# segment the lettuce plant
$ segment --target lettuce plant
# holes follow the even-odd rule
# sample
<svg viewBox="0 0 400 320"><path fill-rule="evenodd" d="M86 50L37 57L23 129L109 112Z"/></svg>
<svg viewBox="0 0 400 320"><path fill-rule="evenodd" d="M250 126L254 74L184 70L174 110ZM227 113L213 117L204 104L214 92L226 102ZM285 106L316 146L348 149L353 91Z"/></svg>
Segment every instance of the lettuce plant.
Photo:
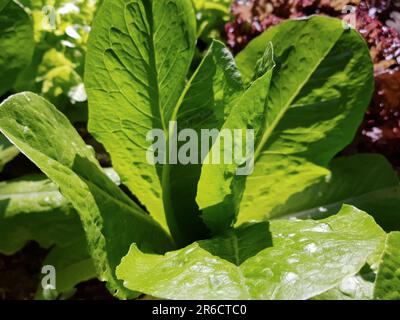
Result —
<svg viewBox="0 0 400 320"><path fill-rule="evenodd" d="M385 226L398 208L398 179L384 160L373 156L360 156L331 161L334 156L353 139L373 92L373 67L366 44L354 30L345 30L339 20L323 17L285 22L256 38L235 60L222 43L214 41L194 74L186 79L195 50L196 36L195 14L190 0L106 0L96 16L88 45L85 80L89 101L89 130L106 148L123 183L139 199L141 206L130 199L101 169L91 149L87 147L65 116L46 100L30 92L17 94L4 101L0 108L0 131L50 178L79 216L86 236L87 248L98 276L116 297L123 299L135 297L139 292L170 299L305 299L347 295L357 297L358 289L343 293L344 281L359 281L367 296L386 297L394 295L387 281L397 269L387 271L383 264L390 263L392 246L398 245L396 232L388 236L371 216L351 205L356 205L375 216ZM249 177L234 175L238 166L233 164L212 165L150 164L146 158L148 131L155 128L163 130L171 138L168 126L169 121L177 121L178 128L207 129L255 129L255 172ZM371 169L362 163L380 164L380 178L364 187L366 175ZM364 279L366 273L378 274L376 286ZM271 219L286 216L293 219Z"/></svg>
<svg viewBox="0 0 400 320"><path fill-rule="evenodd" d="M19 152L18 151L4 136L0 134L0 173L3 169L5 164L6 164L12 160L17 156Z"/></svg>

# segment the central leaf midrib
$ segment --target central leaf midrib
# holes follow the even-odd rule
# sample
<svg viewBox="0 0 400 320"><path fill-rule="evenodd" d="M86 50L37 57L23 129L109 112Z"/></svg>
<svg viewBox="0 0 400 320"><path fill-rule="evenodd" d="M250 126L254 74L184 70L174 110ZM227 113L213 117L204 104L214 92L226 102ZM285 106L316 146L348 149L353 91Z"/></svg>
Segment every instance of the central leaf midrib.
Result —
<svg viewBox="0 0 400 320"><path fill-rule="evenodd" d="M151 74L151 78L154 83L154 87L156 88L155 93L156 94L155 99L157 106L161 123L162 129L166 134L168 129L165 122L163 110L161 109L160 97L159 76L157 66L157 62L154 43L155 43L154 23L153 19L153 1L151 1L149 5L144 4L147 17L149 24L149 32L150 30L149 39L149 57L150 61L149 65L154 65L154 74Z"/></svg>
<svg viewBox="0 0 400 320"><path fill-rule="evenodd" d="M154 99L157 106L155 109L158 110L161 127L166 138L165 140L166 146L168 149L170 137L169 126L165 117L160 100L159 71L157 67L157 59L155 47L155 22L153 19L154 5L154 1L149 2L144 4L147 20L149 24L149 33L148 37L149 43L149 65L153 67L153 72L150 76L150 81L153 82L153 86L156 90ZM171 210L172 209L169 200L170 196L169 191L167 188L167 183L169 176L169 153L166 149L166 164L161 167L160 187L161 189L161 200L168 229L171 229L168 217ZM153 127L158 127L155 123ZM154 166L156 173L157 175L157 170Z"/></svg>
<svg viewBox="0 0 400 320"><path fill-rule="evenodd" d="M179 233L181 232L178 221L175 214L171 201L171 193L169 180L171 171L171 168L169 162L169 149L166 151L167 159L165 166L164 164L162 168L161 188L163 192L163 200L164 208L168 226L171 230L170 222L171 224L173 219L173 223ZM194 79L195 79L199 71L204 63L205 59L203 59L197 69L186 83L182 92L177 102L174 107L171 117L170 121L176 121L180 107L181 107ZM168 149L170 140L172 133L168 129L165 130L167 139L166 140L166 146ZM183 239L173 239L179 242ZM211 50L211 46L206 54L207 55ZM174 233L172 229L170 233Z"/></svg>
<svg viewBox="0 0 400 320"><path fill-rule="evenodd" d="M173 234L170 224L170 217L172 209L170 202L170 193L167 182L169 178L169 144L170 138L169 125L167 126L163 111L161 107L160 98L159 73L157 67L157 59L155 49L155 29L153 18L153 13L154 9L153 7L154 3L155 2L151 1L148 8L146 5L147 20L149 21L150 32L149 39L150 53L149 51L150 65L154 65L154 79L156 91L156 101L162 128L163 131L166 138L165 141L165 146L168 150L165 150L166 164L161 166L161 173L160 182L162 194L162 199L161 199L164 211L165 218L170 232Z"/></svg>

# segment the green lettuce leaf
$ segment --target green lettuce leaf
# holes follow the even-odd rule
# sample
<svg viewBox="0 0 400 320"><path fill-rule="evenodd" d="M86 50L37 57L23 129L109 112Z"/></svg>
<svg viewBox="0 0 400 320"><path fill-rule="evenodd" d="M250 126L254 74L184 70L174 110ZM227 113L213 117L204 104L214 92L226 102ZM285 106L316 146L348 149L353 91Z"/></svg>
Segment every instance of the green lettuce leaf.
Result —
<svg viewBox="0 0 400 320"><path fill-rule="evenodd" d="M0 4L0 66L2 73L0 80L0 96L13 87L19 73L28 66L32 58L35 44L34 42L33 27L31 19L20 4L15 1L2 1Z"/></svg>
<svg viewBox="0 0 400 320"><path fill-rule="evenodd" d="M293 196L283 205L275 207L270 214L278 218L321 219L337 213L344 203L353 205L360 209L371 213L376 221L385 231L389 232L400 228L398 216L400 193L399 183L397 174L383 156L375 154L357 154L359 155L338 158L333 160L330 166L331 174L319 182L309 187L304 191ZM321 300L359 300L372 299L377 268L380 262L380 256L383 248L379 248L374 257L361 273L343 280L339 286L317 297Z"/></svg>
<svg viewBox="0 0 400 320"><path fill-rule="evenodd" d="M43 299L47 297L55 297L72 291L78 283L97 277L94 267L93 262L88 251L85 234L78 216L76 212L66 199L60 193L56 185L43 176L36 175L0 183L0 254L12 255L22 249L28 241L35 241L42 247L51 250L42 265L53 265L56 269L57 283L55 292L43 294L41 284L36 299Z"/></svg>
<svg viewBox="0 0 400 320"><path fill-rule="evenodd" d="M88 251L85 235L82 229L82 235L76 238L67 245L65 246L58 246L52 249L43 262L43 266L50 265L54 267L56 271L56 289L44 288L40 282L35 297L38 300L43 300L61 298L64 296L73 294L75 290L75 286L79 283L93 279L97 277L97 271L93 261Z"/></svg>
<svg viewBox="0 0 400 320"><path fill-rule="evenodd" d="M123 0L105 0L94 21L90 38L86 66L85 83L89 99L89 129L96 139L103 143L110 154L114 165L122 180L163 226L167 228L164 212L163 193L160 168L148 163L146 157L147 144L146 137L148 131L156 127L168 133L168 121L176 115L178 101L184 88L186 77L194 52L196 37L195 17L191 2L186 0L159 1Z"/></svg>
<svg viewBox="0 0 400 320"><path fill-rule="evenodd" d="M0 14L1 12L11 0L0 0Z"/></svg>
<svg viewBox="0 0 400 320"><path fill-rule="evenodd" d="M23 248L28 241L35 240L42 248L49 248L54 245L57 246L63 246L67 245L77 237L81 237L84 233L78 216L73 208L64 197L60 194L56 185L42 176L33 176L31 177L25 177L14 181L0 182L0 253L8 255L14 254Z"/></svg>
<svg viewBox="0 0 400 320"><path fill-rule="evenodd" d="M5 165L16 157L19 153L18 149L13 146L4 136L5 135L0 134L0 172L2 171Z"/></svg>
<svg viewBox="0 0 400 320"><path fill-rule="evenodd" d="M360 272L359 274L347 277L343 279L337 287L326 292L313 298L313 300L369 300L373 299L374 283L376 274L369 269L367 264Z"/></svg>
<svg viewBox="0 0 400 320"><path fill-rule="evenodd" d="M85 234L78 215L71 205L60 193L56 185L43 176L36 175L25 177L15 180L0 183L0 254L12 255L19 251L29 241L35 241L42 247L51 250L42 265L53 265L56 269L57 281L56 290L49 290L44 293L40 284L38 288L37 299L56 298L72 292L77 284L97 277L93 262L88 251ZM118 175L109 167L105 172L115 183L119 184Z"/></svg>
<svg viewBox="0 0 400 320"><path fill-rule="evenodd" d="M383 156L375 154L359 154L357 155L338 158L333 160L329 168L331 172L328 177L323 178L317 183L309 187L302 192L294 195L288 199L285 204L273 206L269 213L273 217L286 218L295 217L301 219L321 219L338 212L340 208L343 204L349 204L367 212L371 212L373 216L379 225L388 232L395 230L400 230L400 221L399 217L400 213L400 188L397 174L393 169L391 165Z"/></svg>
<svg viewBox="0 0 400 320"><path fill-rule="evenodd" d="M374 298L380 300L400 300L400 232L391 232L387 237L384 251L381 259L381 263L379 267L377 276L375 284L374 294Z"/></svg>
<svg viewBox="0 0 400 320"><path fill-rule="evenodd" d="M362 37L353 30L344 30L341 20L324 17L315 16L304 20L288 21L270 29L252 41L237 57L238 67L247 82L253 78L258 59L262 56L266 43L272 42L277 66L273 72L272 83L268 97L264 133L255 150L255 172L248 177L238 219L238 224L251 220L261 220L272 215L268 212L278 204L283 204L293 195L300 192L330 173L326 168L334 156L351 142L362 119L365 110L369 103L373 89L373 67L367 46ZM232 212L226 211L218 214L213 221L218 223L220 230L232 224ZM218 180L210 183L222 184L225 182Z"/></svg>
<svg viewBox="0 0 400 320"><path fill-rule="evenodd" d="M385 240L385 234L370 216L350 206L344 206L340 213L335 216L319 221L282 220L246 225L214 239L197 242L181 250L170 252L163 256L143 253L134 244L117 269L117 276L124 280L124 285L133 290L140 291L159 298L174 299L306 299L314 297L335 287L345 278L357 274L365 264L368 259ZM264 239L259 238L263 233ZM224 253L221 258L220 252Z"/></svg>
<svg viewBox="0 0 400 320"><path fill-rule="evenodd" d="M273 50L272 43L269 43L263 57L258 63L259 68L255 79L247 89L236 102L220 131L218 138L220 142L219 144L214 144L207 156L212 160L218 153L220 158L220 164L206 163L202 166L202 170L198 186L198 194L196 199L202 212L202 218L210 229L214 232L224 230L220 226L221 215L224 214L230 215L227 220L234 220L242 198L242 191L246 181L245 176L251 174L253 170L253 163L247 164L247 168L241 168L241 165L254 155L252 150L248 150L248 144L253 142L247 141L248 135L247 129L253 129L252 135L257 144L261 138L263 133L266 111L266 103L270 87L273 70L275 66L273 58ZM231 133L241 129L242 131L238 138L241 140L241 147L235 139L232 144L226 145L223 130L227 130ZM242 163L237 163L236 154L235 147L239 148L240 156L243 158ZM232 156L229 162L225 157L225 153ZM230 137L234 139L237 137Z"/></svg>
<svg viewBox="0 0 400 320"><path fill-rule="evenodd" d="M133 295L122 287L122 283L116 279L114 271L121 258L127 251L131 243L138 243L144 251L157 252L162 252L173 247L172 241L159 225L121 191L103 172L96 160L92 149L88 148L64 115L59 112L54 106L42 98L32 93L22 93L13 96L2 103L0 107L0 130L11 141L47 175L59 187L62 194L74 207L79 213L87 238L89 250L101 280L106 281L109 288L116 296L123 298Z"/></svg>

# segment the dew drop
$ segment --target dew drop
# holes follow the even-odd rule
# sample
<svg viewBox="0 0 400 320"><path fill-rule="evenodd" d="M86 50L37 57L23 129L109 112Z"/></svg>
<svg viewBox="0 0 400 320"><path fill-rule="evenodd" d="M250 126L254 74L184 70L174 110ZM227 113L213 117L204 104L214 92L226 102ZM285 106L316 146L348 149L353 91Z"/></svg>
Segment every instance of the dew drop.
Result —
<svg viewBox="0 0 400 320"><path fill-rule="evenodd" d="M339 287L340 291L341 291L346 294L350 294L356 290L358 285L357 280L353 277L349 277L345 279L344 279L340 285Z"/></svg>
<svg viewBox="0 0 400 320"><path fill-rule="evenodd" d="M298 260L300 259L294 258L290 258L287 260L288 264L294 264L300 261Z"/></svg>
<svg viewBox="0 0 400 320"><path fill-rule="evenodd" d="M325 176L325 182L328 183L330 182L332 178L332 174L329 174Z"/></svg>
<svg viewBox="0 0 400 320"><path fill-rule="evenodd" d="M214 288L218 288L222 283L222 281L217 277L213 275L209 277L209 281L210 285Z"/></svg>
<svg viewBox="0 0 400 320"><path fill-rule="evenodd" d="M308 231L315 232L324 233L332 231L331 227L327 224L326 223L322 223L312 228L305 230Z"/></svg>
<svg viewBox="0 0 400 320"><path fill-rule="evenodd" d="M283 281L286 283L292 282L298 279L299 277L298 275L292 272L289 272L285 274L283 278Z"/></svg>
<svg viewBox="0 0 400 320"><path fill-rule="evenodd" d="M25 93L24 95L27 101L30 102L31 100L29 96Z"/></svg>
<svg viewBox="0 0 400 320"><path fill-rule="evenodd" d="M315 243L311 243L307 245L306 245L304 249L306 252L310 253L314 253L318 251L318 248L316 244Z"/></svg>
<svg viewBox="0 0 400 320"><path fill-rule="evenodd" d="M273 277L274 275L273 271L269 268L265 268L261 271L265 274L266 277Z"/></svg>

